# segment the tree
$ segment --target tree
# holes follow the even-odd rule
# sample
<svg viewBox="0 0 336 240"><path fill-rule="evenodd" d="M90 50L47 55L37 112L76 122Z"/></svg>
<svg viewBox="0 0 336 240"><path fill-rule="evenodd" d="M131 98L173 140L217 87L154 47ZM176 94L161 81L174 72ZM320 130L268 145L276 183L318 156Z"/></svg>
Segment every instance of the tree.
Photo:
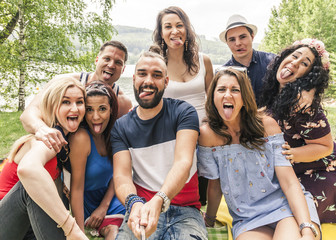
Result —
<svg viewBox="0 0 336 240"><path fill-rule="evenodd" d="M0 15L0 50L1 54L0 63L0 91L6 102L7 107L18 101L18 110L23 110L25 107L25 101L26 91L31 92L37 83L50 79L52 75L59 74L66 71L77 70L82 68L93 69L93 60L96 52L101 43L112 38L114 31L112 26L110 13L114 0L107 0L93 1L89 4L97 10L94 12L88 10L87 0L2 0L0 3L1 14Z"/></svg>
<svg viewBox="0 0 336 240"><path fill-rule="evenodd" d="M272 8L272 15L269 21L265 36L260 47L261 49L265 51L277 53L282 49L291 44L296 40L307 38L315 38L323 41L327 50L330 54L331 66L330 71L331 79L329 93L333 92L332 89L336 89L335 85L336 75L336 39L334 35L336 31L336 0L282 0L278 8Z"/></svg>

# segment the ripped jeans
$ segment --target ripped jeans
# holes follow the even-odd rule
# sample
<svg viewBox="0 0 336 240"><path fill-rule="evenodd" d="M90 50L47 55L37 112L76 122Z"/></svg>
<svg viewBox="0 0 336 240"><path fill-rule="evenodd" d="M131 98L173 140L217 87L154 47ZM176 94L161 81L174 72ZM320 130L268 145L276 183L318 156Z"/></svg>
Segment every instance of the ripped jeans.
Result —
<svg viewBox="0 0 336 240"><path fill-rule="evenodd" d="M208 240L207 231L204 222L203 218L198 209L191 207L170 206L167 212L161 213L158 221L157 230L146 240L176 240L180 239L187 240ZM127 212L124 221L120 228L116 240L137 240L127 224L129 216Z"/></svg>

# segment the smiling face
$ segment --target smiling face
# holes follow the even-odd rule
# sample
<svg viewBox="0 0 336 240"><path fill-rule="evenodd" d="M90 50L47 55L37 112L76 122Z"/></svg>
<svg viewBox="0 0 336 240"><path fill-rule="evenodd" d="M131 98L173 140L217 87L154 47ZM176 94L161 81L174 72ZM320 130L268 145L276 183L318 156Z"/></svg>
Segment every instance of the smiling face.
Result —
<svg viewBox="0 0 336 240"><path fill-rule="evenodd" d="M312 51L307 47L301 47L296 50L285 58L281 63L279 67L277 72L276 77L280 85L280 88L283 88L287 83L295 81L298 78L302 77L308 73L311 70L315 60L315 57Z"/></svg>
<svg viewBox="0 0 336 240"><path fill-rule="evenodd" d="M121 50L116 47L110 46L106 46L104 50L100 52L96 59L96 63L95 61L96 67L95 74L96 74L98 78L97 80L101 80L105 82L109 85L112 86L114 82L115 82L119 79L121 74L123 73L125 66L125 52Z"/></svg>
<svg viewBox="0 0 336 240"><path fill-rule="evenodd" d="M226 35L226 37L227 43L234 57L237 61L242 61L246 59L251 60L253 51L252 44L254 36L250 34L246 27L242 26L234 28L233 28L228 31Z"/></svg>
<svg viewBox="0 0 336 240"><path fill-rule="evenodd" d="M162 26L162 31L161 35L168 47L174 49L182 47L183 49L183 45L186 39L186 29L183 22L179 17L178 15L174 14L167 14L162 17L161 28Z"/></svg>
<svg viewBox="0 0 336 240"><path fill-rule="evenodd" d="M147 109L156 107L162 99L163 94L166 87L168 83L167 70L166 65L164 61L156 57L142 57L139 61L136 66L135 73L133 76L133 85L135 97L137 101L141 107Z"/></svg>
<svg viewBox="0 0 336 240"><path fill-rule="evenodd" d="M63 97L60 105L57 111L56 112L56 117L59 124L63 129L65 134L69 133L70 132L74 132L78 129L79 125L83 118L85 113L84 96L82 90L81 90L77 87L69 87L66 91Z"/></svg>
<svg viewBox="0 0 336 240"><path fill-rule="evenodd" d="M107 126L109 122L111 113L111 109L109 104L109 100L107 96L99 95L95 95L97 96L91 96L87 97L86 104L86 111L85 118L88 125L90 129L90 132L94 135L98 135L103 133Z"/></svg>
<svg viewBox="0 0 336 240"><path fill-rule="evenodd" d="M243 105L243 100L242 98L240 86L235 76L225 74L219 78L216 86L214 90L214 103L217 110L224 122L232 122L237 120L237 118L240 118L240 111Z"/></svg>

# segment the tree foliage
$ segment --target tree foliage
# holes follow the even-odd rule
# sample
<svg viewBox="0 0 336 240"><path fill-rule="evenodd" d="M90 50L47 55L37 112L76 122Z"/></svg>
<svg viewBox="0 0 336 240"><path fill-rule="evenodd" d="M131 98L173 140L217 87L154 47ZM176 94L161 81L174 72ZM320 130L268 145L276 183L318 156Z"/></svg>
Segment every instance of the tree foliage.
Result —
<svg viewBox="0 0 336 240"><path fill-rule="evenodd" d="M332 80L329 92L336 88L334 86L336 78L336 39L334 35L336 31L336 0L282 0L278 8L273 8L266 32L265 36L260 47L262 50L277 53L282 49L291 44L297 40L305 38L315 38L323 41L327 50L330 54L331 64L331 74Z"/></svg>
<svg viewBox="0 0 336 240"><path fill-rule="evenodd" d="M112 26L110 13L114 0L101 0L97 1L77 0L1 0L0 5L0 50L1 54L0 63L0 91L1 95L6 101L7 107L16 104L19 95L19 110L24 110L24 99L26 92L30 93L38 82L49 80L53 75L68 71L83 69L89 70L93 68L93 60L98 48L102 42L111 39L114 31ZM95 10L90 12L88 5Z"/></svg>

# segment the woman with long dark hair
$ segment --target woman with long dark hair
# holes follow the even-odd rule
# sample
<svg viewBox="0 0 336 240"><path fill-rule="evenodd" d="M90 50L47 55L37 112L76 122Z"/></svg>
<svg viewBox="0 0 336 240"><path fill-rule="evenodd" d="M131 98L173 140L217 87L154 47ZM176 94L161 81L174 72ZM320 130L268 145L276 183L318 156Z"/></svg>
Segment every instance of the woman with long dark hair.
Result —
<svg viewBox="0 0 336 240"><path fill-rule="evenodd" d="M156 21L156 27L153 33L153 37L154 43L160 47L161 53L164 57L166 61L168 69L169 84L165 90L164 97L166 97L183 100L194 106L198 115L200 126L205 116L205 102L207 90L213 77L213 70L211 60L207 55L200 53L196 34L190 22L188 15L180 8L175 6L171 6L159 12ZM207 182L204 178L199 178L200 189L200 200L203 206L206 204L206 190Z"/></svg>
<svg viewBox="0 0 336 240"><path fill-rule="evenodd" d="M200 129L198 156L198 168L199 174L209 179L208 194L208 205L204 218L207 226L213 226L215 221L218 207L223 194L233 219L233 226L232 231L234 239L256 239L264 240L279 239L320 239L319 221L314 203L309 192L304 192L289 162L281 152L284 141L280 128L274 119L258 111L251 85L246 73L238 70L233 67L218 71L210 86L206 103L207 121Z"/></svg>
<svg viewBox="0 0 336 240"><path fill-rule="evenodd" d="M287 143L284 146L287 159L291 161L296 174L300 181L306 189L312 193L318 212L321 223L336 223L335 205L336 203L336 174L335 170L336 162L336 146L332 139L330 126L321 104L323 93L328 86L330 61L329 60L328 53L325 49L323 42L315 39L303 39L284 49L275 59L270 65L265 78L264 89L261 102L267 107L267 109L278 122L281 128L284 133L284 137ZM303 111L296 111L294 106L298 103L296 96L304 90L308 91L313 88L316 90L313 101L310 108Z"/></svg>
<svg viewBox="0 0 336 240"><path fill-rule="evenodd" d="M114 240L122 222L125 211L124 207L117 198L114 191L112 156L112 151L110 141L111 130L117 118L118 112L118 105L117 98L111 87L101 81L93 81L86 86L87 99L86 100L86 112L84 122L84 128L80 128L70 139L70 147L72 150L70 154L70 158L72 170L71 181L71 203L72 211L80 228L84 231L84 225L89 228L96 229L92 231L108 240Z"/></svg>

